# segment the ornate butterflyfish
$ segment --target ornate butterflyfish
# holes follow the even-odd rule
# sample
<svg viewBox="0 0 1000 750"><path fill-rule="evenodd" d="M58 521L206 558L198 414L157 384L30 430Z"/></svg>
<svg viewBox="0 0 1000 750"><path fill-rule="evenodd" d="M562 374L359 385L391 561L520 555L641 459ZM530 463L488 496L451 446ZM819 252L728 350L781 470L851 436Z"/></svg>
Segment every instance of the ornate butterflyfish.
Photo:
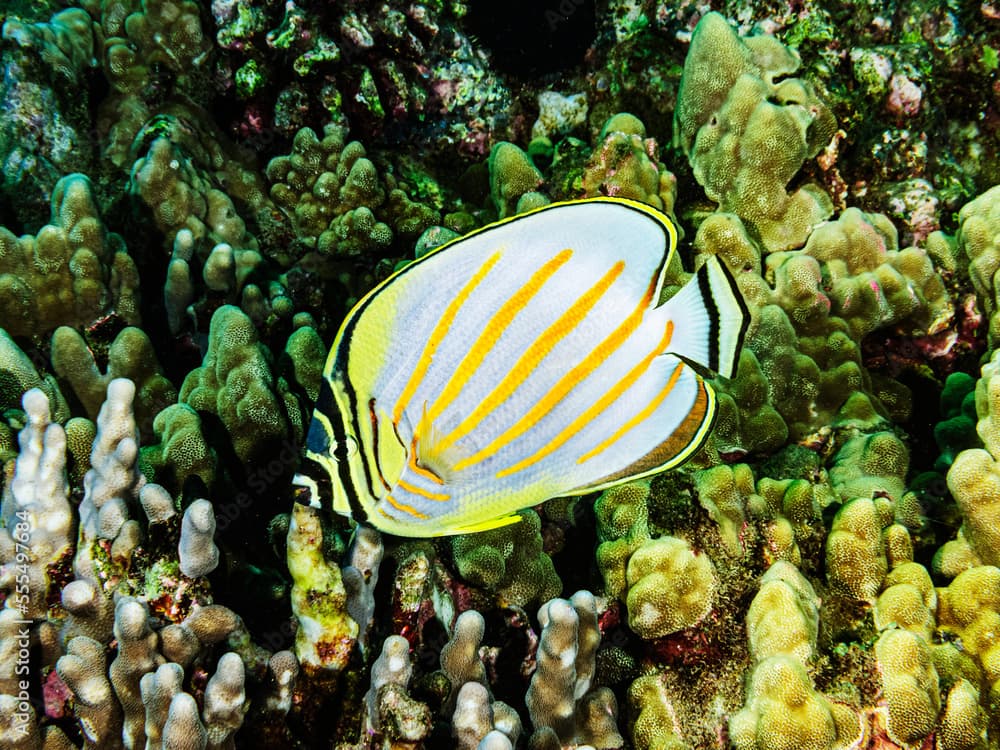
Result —
<svg viewBox="0 0 1000 750"><path fill-rule="evenodd" d="M299 500L321 506L320 497L332 495L332 508L397 536L424 537L482 531L518 521L517 511L554 497L583 494L677 466L696 451L710 432L716 408L715 394L698 370L733 375L748 320L747 308L727 268L712 256L672 298L660 303L661 286L677 242L677 230L668 217L642 204L620 199L600 198L553 204L485 227L437 249L404 267L361 299L344 320L330 351L296 483Z"/></svg>

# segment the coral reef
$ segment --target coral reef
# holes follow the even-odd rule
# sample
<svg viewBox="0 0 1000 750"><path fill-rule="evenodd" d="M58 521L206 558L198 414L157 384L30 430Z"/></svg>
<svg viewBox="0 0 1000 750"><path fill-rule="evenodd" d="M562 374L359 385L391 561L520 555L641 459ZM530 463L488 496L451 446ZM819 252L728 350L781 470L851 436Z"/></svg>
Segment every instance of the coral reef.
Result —
<svg viewBox="0 0 1000 750"><path fill-rule="evenodd" d="M57 182L52 192L51 223L41 228L35 236L25 235L19 238L5 228L0 228L0 310L6 332L15 336L47 333L61 323L86 326L109 314L116 314L129 323L138 323L140 318L137 299L139 280L137 270L119 235L107 232L95 206L90 180L83 174L70 174Z"/></svg>
<svg viewBox="0 0 1000 750"><path fill-rule="evenodd" d="M741 39L722 16L711 12L701 20L693 36L680 83L675 118L675 142L689 158L696 177L709 198L718 202L720 210L737 214L770 252L797 247L805 240L813 226L830 216L833 205L823 189L807 184L788 194L786 187L808 158L814 157L829 142L836 128L835 119L808 81L791 77L799 68L798 54L782 45L773 37L762 35Z"/></svg>
<svg viewBox="0 0 1000 750"><path fill-rule="evenodd" d="M1000 7L995 3L789 3L513 2L138 0L6 2L0 56L0 747L28 750L82 748L517 748L994 750L1000 747L1000 164ZM436 247L479 227L550 203L604 195L636 200L670 217L681 241L659 289L665 301L713 254L730 268L751 315L735 377L712 379L718 409L711 437L684 467L523 511L520 523L451 539L398 539L305 504L293 485L314 405L327 403L323 366L346 311L378 283Z"/></svg>

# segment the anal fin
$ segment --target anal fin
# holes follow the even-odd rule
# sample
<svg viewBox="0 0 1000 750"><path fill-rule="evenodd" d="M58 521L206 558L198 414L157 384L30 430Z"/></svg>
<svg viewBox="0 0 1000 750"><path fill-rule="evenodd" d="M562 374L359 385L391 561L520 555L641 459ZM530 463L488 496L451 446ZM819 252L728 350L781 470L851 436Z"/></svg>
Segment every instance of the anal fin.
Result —
<svg viewBox="0 0 1000 750"><path fill-rule="evenodd" d="M450 529L448 533L453 534L462 534L483 532L510 525L521 521L521 516L517 514L513 514L469 525Z"/></svg>

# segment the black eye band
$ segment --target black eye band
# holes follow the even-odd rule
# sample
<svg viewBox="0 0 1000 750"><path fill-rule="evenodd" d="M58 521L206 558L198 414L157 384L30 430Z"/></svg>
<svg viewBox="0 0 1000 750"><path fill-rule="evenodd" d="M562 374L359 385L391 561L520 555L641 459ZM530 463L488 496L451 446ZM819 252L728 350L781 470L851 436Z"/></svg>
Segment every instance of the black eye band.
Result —
<svg viewBox="0 0 1000 750"><path fill-rule="evenodd" d="M330 475L322 465L307 456L302 456L298 472L315 482L319 496L316 500L325 508L332 508L333 490ZM296 490L295 500L304 504L310 504L310 499L302 494L302 491L307 491L305 487L300 490Z"/></svg>

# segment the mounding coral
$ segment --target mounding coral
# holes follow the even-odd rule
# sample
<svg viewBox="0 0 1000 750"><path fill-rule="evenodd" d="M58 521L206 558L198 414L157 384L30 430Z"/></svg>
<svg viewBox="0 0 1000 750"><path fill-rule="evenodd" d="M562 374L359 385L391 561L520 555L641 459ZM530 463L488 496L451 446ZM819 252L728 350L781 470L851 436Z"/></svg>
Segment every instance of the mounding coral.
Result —
<svg viewBox="0 0 1000 750"><path fill-rule="evenodd" d="M997 73L1000 12L989 2L966 8L907 1L884 8L816 0L793 6L567 2L534 14L552 34L538 36L519 4L488 4L497 28L519 28L520 64L483 25L480 5L463 2L238 3L227 0L87 0L8 4L0 48L0 693L0 748L388 748L885 749L989 750L1000 747L1000 357ZM549 203L602 195L639 201L670 217L682 240L661 286L666 300L713 254L730 268L752 316L735 377L713 379L718 413L712 434L688 464L672 471L522 511L519 524L447 540L398 539L297 501L292 485L329 348L350 305L411 260L478 227ZM536 52L568 64L533 75Z"/></svg>

